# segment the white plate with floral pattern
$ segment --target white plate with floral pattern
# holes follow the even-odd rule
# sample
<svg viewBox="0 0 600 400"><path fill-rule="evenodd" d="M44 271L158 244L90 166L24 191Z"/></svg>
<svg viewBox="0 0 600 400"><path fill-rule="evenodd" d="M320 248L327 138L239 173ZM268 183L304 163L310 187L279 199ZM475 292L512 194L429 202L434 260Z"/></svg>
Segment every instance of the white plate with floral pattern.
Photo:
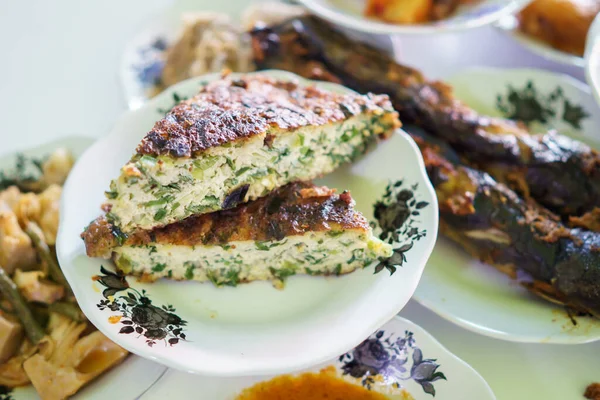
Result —
<svg viewBox="0 0 600 400"><path fill-rule="evenodd" d="M303 372L316 373L325 368L329 371L333 368L335 376L372 391L388 395L392 399L401 399L430 400L434 398L449 400L475 399L480 400L494 400L495 396L485 380L470 366L447 350L432 336L422 328L412 322L400 317L397 317L387 323L356 347L344 354ZM260 382L268 381L274 377L215 378L199 377L170 370L163 380L156 385L148 399L169 396L176 398L184 398L193 390L204 400L232 400L246 389Z"/></svg>
<svg viewBox="0 0 600 400"><path fill-rule="evenodd" d="M198 92L200 85L220 77L216 74L185 81L168 89L137 110L126 113L117 123L110 134L93 145L76 163L64 187L57 251L61 265L85 314L107 336L129 351L177 369L209 375L233 376L278 373L301 369L332 358L355 346L399 312L413 294L434 244L437 231L437 201L424 169L422 158L414 142L401 130L357 162L343 167L318 182L334 188L351 190L359 209L369 220L373 220L373 205L379 201L395 205L403 214L401 224L385 231L385 237L399 235L394 243L395 253L388 268L371 266L346 276L328 278L296 276L289 278L284 290L277 290L269 282L255 282L232 287L217 288L210 284L161 280L152 284L138 282L135 278L117 276L110 261L88 258L79 235L87 224L99 215L107 185L129 158L140 140L173 104L174 97L189 97ZM302 84L313 84L286 71L262 72L286 80L297 79ZM316 83L317 86L343 92L350 90L334 84Z"/></svg>
<svg viewBox="0 0 600 400"><path fill-rule="evenodd" d="M363 16L367 1L363 0L297 0L315 14L331 22L350 29L375 34L386 34L391 35L396 34L439 34L447 32L460 31L481 27L496 22L501 18L520 10L530 0L480 0L468 5L461 6L454 14L447 18L439 21L423 24L392 24Z"/></svg>
<svg viewBox="0 0 600 400"><path fill-rule="evenodd" d="M416 300L441 316L467 329L496 338L519 342L576 344L600 340L600 320L588 317L570 317L563 307L545 301L531 294L524 288L494 268L474 260L459 248L445 239L439 239L415 295ZM507 69L477 68L467 70L449 79L448 83L454 87L456 96L484 115L499 116L527 121L534 131L545 132L551 127L562 133L583 141L595 148L600 148L600 112L587 85L565 75L534 69Z"/></svg>
<svg viewBox="0 0 600 400"><path fill-rule="evenodd" d="M163 366L130 354L123 363L94 380L87 386L81 389L72 399L82 399L101 400L109 397L131 399L140 397L155 383L163 376L167 369ZM17 152L27 157L41 158L49 154L56 149L65 148L69 150L77 157L95 141L93 139L80 136L75 136L62 139L33 148ZM12 390L5 387L0 386L0 400L39 400L39 396L32 386L19 387ZM16 154L12 156L3 155L0 165L0 170L13 170L16 160Z"/></svg>

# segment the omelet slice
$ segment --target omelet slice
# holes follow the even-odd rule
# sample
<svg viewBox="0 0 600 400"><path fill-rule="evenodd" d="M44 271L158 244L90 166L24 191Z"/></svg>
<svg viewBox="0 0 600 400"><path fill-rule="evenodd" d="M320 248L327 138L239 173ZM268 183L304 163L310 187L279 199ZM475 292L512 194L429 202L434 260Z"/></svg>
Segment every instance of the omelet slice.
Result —
<svg viewBox="0 0 600 400"><path fill-rule="evenodd" d="M342 164L365 152L370 142L390 135L401 124L387 96L341 94L260 75L253 75L238 79L225 78L204 86L198 95L177 105L143 138L131 160L122 168L120 176L111 183L106 205L108 220L125 232L164 226L191 216L234 207L239 204L265 196L273 190L293 181L309 180L332 171Z"/></svg>
<svg viewBox="0 0 600 400"><path fill-rule="evenodd" d="M164 278L180 280L210 281L217 285L235 286L240 283L258 280L271 280L280 285L287 277L298 274L319 275L342 275L366 266L375 260L392 256L392 247L374 236L366 218L354 208L354 202L349 193L336 194L334 190L307 183L291 183L258 200L240 205L233 209L195 216L174 224L128 235L121 233L104 216L93 222L82 235L89 257L112 257L118 269L124 273L139 276L148 281Z"/></svg>

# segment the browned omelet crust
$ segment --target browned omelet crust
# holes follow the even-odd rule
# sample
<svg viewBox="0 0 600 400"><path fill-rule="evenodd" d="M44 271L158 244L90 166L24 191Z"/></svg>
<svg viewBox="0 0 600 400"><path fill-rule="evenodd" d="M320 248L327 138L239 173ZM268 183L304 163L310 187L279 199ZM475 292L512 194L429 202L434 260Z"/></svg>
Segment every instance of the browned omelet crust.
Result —
<svg viewBox="0 0 600 400"><path fill-rule="evenodd" d="M345 120L362 112L368 112L379 115L385 112L390 114L390 125L399 127L400 123L387 95L376 95L342 94L326 91L313 86L303 86L294 81L283 81L262 75L251 75L236 80L228 78L213 82L202 88L198 95L175 106L163 119L159 120L138 146L136 153L150 155L170 155L174 157L190 157L209 148L249 137L264 132L271 126L286 130L309 126L318 126Z"/></svg>
<svg viewBox="0 0 600 400"><path fill-rule="evenodd" d="M165 244L189 246L202 245L220 245L235 241L256 241L279 240L289 236L303 235L308 232L351 230L369 230L369 224L365 217L354 209L354 201L348 191L338 195L334 190L308 183L297 182L289 184L256 201L244 204L232 209L190 217L182 221L148 231L140 231L127 237L122 244L126 245ZM87 255L91 257L110 257L113 248L119 245L118 238L124 236L103 217L98 217L81 235L85 243Z"/></svg>

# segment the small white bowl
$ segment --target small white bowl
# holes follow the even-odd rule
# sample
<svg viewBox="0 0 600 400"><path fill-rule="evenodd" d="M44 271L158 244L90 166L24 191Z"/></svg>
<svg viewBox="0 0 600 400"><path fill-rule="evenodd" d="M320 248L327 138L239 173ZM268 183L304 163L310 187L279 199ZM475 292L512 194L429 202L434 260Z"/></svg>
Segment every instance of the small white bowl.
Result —
<svg viewBox="0 0 600 400"><path fill-rule="evenodd" d="M579 67L584 67L584 58L579 56L568 53L554 48L548 44L538 39L532 37L523 32L519 29L517 17L514 15L509 15L502 18L495 26L500 30L514 38L517 42L535 54L540 56L546 59L557 63Z"/></svg>
<svg viewBox="0 0 600 400"><path fill-rule="evenodd" d="M366 17L362 14L366 5L366 0L297 0L315 14L333 23L355 30L375 34L436 34L459 31L481 27L495 22L505 16L520 10L530 0L483 0L472 5L460 7L453 15L443 20L424 24L393 24Z"/></svg>
<svg viewBox="0 0 600 400"><path fill-rule="evenodd" d="M394 247L411 246L403 265L391 276L385 269L376 275L372 266L345 276L328 278L297 276L289 279L284 290L277 290L268 282L255 282L232 288L217 288L210 284L161 280L152 284L142 283L127 277L127 283L112 273L113 267L111 261L87 258L79 235L84 227L99 214L107 185L129 159L141 139L173 104L173 93L185 98L196 94L201 84L221 77L215 74L185 81L168 89L136 110L126 113L118 122L111 133L92 146L76 163L64 187L60 227L57 240L57 253L64 272L85 314L106 336L131 352L181 370L209 375L236 376L279 373L302 369L335 357L358 344L400 311L412 296L435 242L438 220L437 200L427 177L418 148L408 135L399 130L388 140L355 163L343 167L318 182L334 188L351 190L359 209L369 220L373 220L373 204L380 200L391 182L403 182L395 190L405 189L413 195L409 204L413 216L403 225L400 240ZM307 81L285 71L264 71L269 75L342 92L351 91L339 85Z"/></svg>
<svg viewBox="0 0 600 400"><path fill-rule="evenodd" d="M446 319L462 327L487 336L515 342L575 344L600 340L600 320L589 317L574 317L578 325L573 324L564 308L541 299L531 294L523 287L491 266L481 263L446 239L438 241L415 294L417 301ZM533 131L544 132L551 128L582 141L596 148L600 148L600 111L591 95L589 87L569 76L536 69L509 69L476 68L465 70L446 81L454 87L456 97L484 115L505 117L520 113L515 108L514 100L522 96L527 98L521 104L525 105L537 102L541 107L534 108L553 111L555 115L545 112L543 117L547 122L531 121ZM570 108L565 118L565 106ZM532 86L524 91L530 81ZM529 111L521 115L533 115Z"/></svg>
<svg viewBox="0 0 600 400"><path fill-rule="evenodd" d="M489 386L477 371L440 344L433 336L415 323L400 317L396 317L387 323L357 347L341 356L303 372L318 372L321 368L334 367L336 375L355 385L370 386L372 391L384 394L398 394L396 398L400 399L406 392L416 400L431 400L435 398L450 400L474 399L479 400L492 400L496 398ZM186 399L192 391L198 398L211 400L234 399L241 391L257 383L269 380L274 377L217 378L202 377L170 371L165 378L152 390L155 398L167 398ZM290 356L295 357L302 349L297 348L297 352Z"/></svg>

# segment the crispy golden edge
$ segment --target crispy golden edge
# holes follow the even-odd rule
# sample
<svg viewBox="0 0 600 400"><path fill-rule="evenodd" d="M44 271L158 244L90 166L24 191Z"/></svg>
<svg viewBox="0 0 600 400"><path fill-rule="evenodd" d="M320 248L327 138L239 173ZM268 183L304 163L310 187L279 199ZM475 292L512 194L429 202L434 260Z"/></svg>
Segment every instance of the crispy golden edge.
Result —
<svg viewBox="0 0 600 400"><path fill-rule="evenodd" d="M263 75L254 75L235 80L228 78L213 82L202 88L198 95L175 106L165 117L158 121L137 147L137 154L155 155L170 155L174 157L190 157L207 149L266 132L270 127L277 127L281 130L289 130L307 126L318 126L346 120L361 113L368 113L376 115L393 114L393 128L401 125L387 95L378 95L340 94L320 89L314 86L303 86L293 81L282 81Z"/></svg>

